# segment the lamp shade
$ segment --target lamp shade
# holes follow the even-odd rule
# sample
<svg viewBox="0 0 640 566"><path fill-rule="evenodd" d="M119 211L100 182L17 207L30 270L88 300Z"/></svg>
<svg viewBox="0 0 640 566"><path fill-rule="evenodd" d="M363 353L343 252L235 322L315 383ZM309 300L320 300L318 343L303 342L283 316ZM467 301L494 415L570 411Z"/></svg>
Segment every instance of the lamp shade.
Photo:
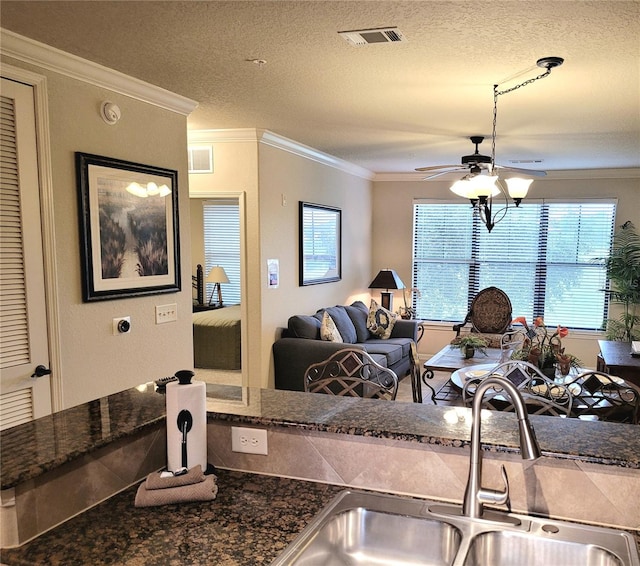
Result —
<svg viewBox="0 0 640 566"><path fill-rule="evenodd" d="M406 287L395 271L391 269L382 269L376 276L369 286L369 288L376 289L402 289Z"/></svg>
<svg viewBox="0 0 640 566"><path fill-rule="evenodd" d="M207 278L207 282L214 283L229 283L229 280L223 267L219 266L214 266L209 272Z"/></svg>
<svg viewBox="0 0 640 566"><path fill-rule="evenodd" d="M500 191L496 184L497 176L477 175L476 176L459 180L454 183L450 188L451 191L460 196L470 199L477 199L481 196L494 196L498 195Z"/></svg>
<svg viewBox="0 0 640 566"><path fill-rule="evenodd" d="M509 194L513 199L521 199L526 197L529 187L533 180L534 179L527 179L515 177L516 178L512 178L506 179L506 182Z"/></svg>

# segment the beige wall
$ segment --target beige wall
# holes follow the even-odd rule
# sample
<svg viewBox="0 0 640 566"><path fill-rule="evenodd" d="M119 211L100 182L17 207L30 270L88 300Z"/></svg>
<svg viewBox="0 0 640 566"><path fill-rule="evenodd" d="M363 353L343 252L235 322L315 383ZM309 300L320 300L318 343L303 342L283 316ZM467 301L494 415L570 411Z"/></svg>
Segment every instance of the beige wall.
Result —
<svg viewBox="0 0 640 566"><path fill-rule="evenodd" d="M370 267L371 207L370 181L308 157L302 152L290 151L266 142L263 132L250 129L231 131L190 132L189 138L192 143L213 145L214 173L190 175L191 197L206 194L242 191L246 198L246 325L246 339L243 335L243 352L246 350L247 382L256 387L273 386L272 345L291 314L312 313L321 307L368 297L367 286L372 276ZM298 282L298 204L301 200L338 207L342 210L343 233L342 248L342 280L336 283L299 287ZM278 288L269 288L267 284L267 259L279 259L280 283ZM194 249L200 249L200 236L194 224L193 237L198 240ZM191 270L195 273L197 262L195 256Z"/></svg>
<svg viewBox="0 0 640 566"><path fill-rule="evenodd" d="M372 211L370 181L292 153L261 143L260 150L260 197L261 241L260 286L262 298L262 367L270 369L267 382L264 378L260 385L273 387L273 375L271 346L279 334L279 328L285 327L290 316L296 314L311 314L321 307L348 303L357 298L368 296L367 286L372 278L370 259L371 249L371 215ZM342 278L339 282L299 287L298 230L299 200L336 207L342 209ZM277 289L267 288L267 259L278 259L280 268L280 284Z"/></svg>
<svg viewBox="0 0 640 566"><path fill-rule="evenodd" d="M177 369L192 368L190 257L189 238L182 238L180 247L182 291L178 293L87 303L82 301L78 213L78 194L73 152L79 151L178 170L180 229L183 234L189 234L189 213L186 147L186 116L47 70L3 57L3 62L47 76L55 225L55 260L58 276L58 296L50 299L58 302L61 329L60 344L63 409L174 373ZM100 103L107 99L120 105L123 118L114 126L107 125L99 116ZM178 322L155 325L155 305L177 303ZM112 336L112 318L130 315L132 326L131 334Z"/></svg>
<svg viewBox="0 0 640 566"><path fill-rule="evenodd" d="M413 225L412 210L413 200L417 198L450 199L452 194L448 189L452 181L411 181L392 180L374 182L373 197L373 237L372 242L373 270L387 266L394 267L406 285L411 286L412 252L411 246ZM613 170L599 171L551 172L548 178L535 180L529 192L531 198L618 198L617 226L630 219L640 230L640 173L637 169L631 172ZM563 341L571 352L588 365L595 367L598 350L597 339L602 338L600 333L581 333L571 335ZM420 353L425 357L436 352L447 344L454 336L451 325L430 325L419 347ZM390 225L394 226L393 230L384 229Z"/></svg>

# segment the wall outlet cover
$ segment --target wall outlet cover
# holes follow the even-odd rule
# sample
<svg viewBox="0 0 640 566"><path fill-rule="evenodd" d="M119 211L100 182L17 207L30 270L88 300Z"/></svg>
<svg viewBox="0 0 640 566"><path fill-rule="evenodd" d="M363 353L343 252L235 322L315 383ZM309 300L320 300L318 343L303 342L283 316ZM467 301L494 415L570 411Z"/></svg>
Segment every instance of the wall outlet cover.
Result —
<svg viewBox="0 0 640 566"><path fill-rule="evenodd" d="M231 427L232 443L232 451L251 454L268 455L267 436L267 430L261 429L242 427Z"/></svg>

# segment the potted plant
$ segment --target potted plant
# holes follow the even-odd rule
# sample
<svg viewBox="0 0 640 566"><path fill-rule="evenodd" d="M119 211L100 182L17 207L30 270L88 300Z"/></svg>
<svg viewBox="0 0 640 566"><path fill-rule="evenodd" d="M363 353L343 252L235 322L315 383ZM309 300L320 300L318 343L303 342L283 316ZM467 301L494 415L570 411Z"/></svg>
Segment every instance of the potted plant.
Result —
<svg viewBox="0 0 640 566"><path fill-rule="evenodd" d="M450 344L451 348L460 349L463 356L466 359L474 357L476 350L486 356L487 354L486 349L488 345L487 341L479 336L474 336L473 334L469 334L456 339Z"/></svg>
<svg viewBox="0 0 640 566"><path fill-rule="evenodd" d="M614 235L610 256L604 260L610 287L603 291L609 295L610 302L622 305L622 312L618 319L607 319L606 324L607 339L612 340L625 341L640 340L640 236L636 232L634 226L629 220L617 229Z"/></svg>

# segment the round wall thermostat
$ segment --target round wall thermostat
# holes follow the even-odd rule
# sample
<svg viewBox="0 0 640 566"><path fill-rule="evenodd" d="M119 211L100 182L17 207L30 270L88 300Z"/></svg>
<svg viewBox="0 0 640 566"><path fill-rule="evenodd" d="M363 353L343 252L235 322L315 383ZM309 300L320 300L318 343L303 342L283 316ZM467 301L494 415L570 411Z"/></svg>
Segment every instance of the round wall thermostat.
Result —
<svg viewBox="0 0 640 566"><path fill-rule="evenodd" d="M108 101L104 101L101 106L101 116L104 121L109 125L113 125L117 123L121 117L121 111L119 107L114 103Z"/></svg>

